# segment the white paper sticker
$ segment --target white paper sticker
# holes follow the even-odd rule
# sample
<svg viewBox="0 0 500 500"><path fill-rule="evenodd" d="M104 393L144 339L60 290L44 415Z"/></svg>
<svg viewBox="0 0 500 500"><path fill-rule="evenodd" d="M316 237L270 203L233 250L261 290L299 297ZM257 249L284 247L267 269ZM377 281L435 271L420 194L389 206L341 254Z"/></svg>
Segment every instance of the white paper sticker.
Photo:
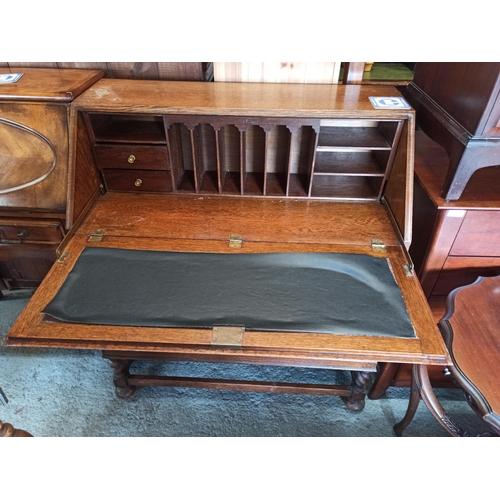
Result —
<svg viewBox="0 0 500 500"><path fill-rule="evenodd" d="M446 215L447 217L462 218L465 216L466 212L466 210L448 210Z"/></svg>
<svg viewBox="0 0 500 500"><path fill-rule="evenodd" d="M0 74L0 84L4 84L13 83L17 82L23 75L23 73L11 73L7 74Z"/></svg>
<svg viewBox="0 0 500 500"><path fill-rule="evenodd" d="M379 109L411 109L411 106L401 97L374 97L370 96L369 98L374 108Z"/></svg>

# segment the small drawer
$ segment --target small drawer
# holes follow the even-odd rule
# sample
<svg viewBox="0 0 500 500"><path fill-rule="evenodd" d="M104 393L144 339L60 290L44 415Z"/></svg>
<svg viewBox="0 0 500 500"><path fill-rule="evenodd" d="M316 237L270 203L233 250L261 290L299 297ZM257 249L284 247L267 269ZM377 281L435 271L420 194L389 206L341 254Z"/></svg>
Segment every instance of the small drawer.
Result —
<svg viewBox="0 0 500 500"><path fill-rule="evenodd" d="M111 145L95 144L94 148L97 164L100 169L129 169L165 170L169 169L168 155L167 146L135 145Z"/></svg>
<svg viewBox="0 0 500 500"><path fill-rule="evenodd" d="M500 226L500 211L496 210L468 210L450 251L450 255L466 257L472 256L479 257L500 257L500 233L498 229Z"/></svg>
<svg viewBox="0 0 500 500"><path fill-rule="evenodd" d="M64 230L61 221L45 220L13 219L0 219L0 245L20 245L31 244L56 245L60 243L64 236Z"/></svg>
<svg viewBox="0 0 500 500"><path fill-rule="evenodd" d="M122 170L104 169L103 174L106 188L110 191L145 192L168 192L172 191L172 186L171 171L137 170Z"/></svg>

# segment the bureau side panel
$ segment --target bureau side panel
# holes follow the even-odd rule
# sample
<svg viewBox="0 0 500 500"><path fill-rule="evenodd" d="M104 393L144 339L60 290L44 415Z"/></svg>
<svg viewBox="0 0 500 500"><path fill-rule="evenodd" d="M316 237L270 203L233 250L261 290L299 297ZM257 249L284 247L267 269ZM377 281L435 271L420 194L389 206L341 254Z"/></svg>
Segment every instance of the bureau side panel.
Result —
<svg viewBox="0 0 500 500"><path fill-rule="evenodd" d="M75 167L69 169L68 182L68 193L67 230L71 227L76 220L82 213L102 182L101 176L97 167L92 148L92 143L81 113L73 112L70 119L70 134L71 140L70 149L71 163Z"/></svg>

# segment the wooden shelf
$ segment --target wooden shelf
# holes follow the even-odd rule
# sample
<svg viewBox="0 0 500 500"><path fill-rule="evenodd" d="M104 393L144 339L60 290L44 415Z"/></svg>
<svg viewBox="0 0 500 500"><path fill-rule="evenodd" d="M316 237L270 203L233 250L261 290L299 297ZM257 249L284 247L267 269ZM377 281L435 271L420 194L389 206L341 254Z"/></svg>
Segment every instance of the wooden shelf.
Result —
<svg viewBox="0 0 500 500"><path fill-rule="evenodd" d="M286 188L287 178L286 173L280 174L274 174L270 173L266 175L266 195L273 196L286 196Z"/></svg>
<svg viewBox="0 0 500 500"><path fill-rule="evenodd" d="M177 191L180 192L184 192L188 193L195 192L195 185L194 180L193 171L185 171L182 176L180 181L177 187Z"/></svg>
<svg viewBox="0 0 500 500"><path fill-rule="evenodd" d="M93 130L96 142L129 143L166 144L165 132L161 117L157 116L146 117L146 116L137 117L133 116L109 115L93 115L89 115Z"/></svg>
<svg viewBox="0 0 500 500"><path fill-rule="evenodd" d="M257 196L263 196L263 173L247 173L245 176L244 189L243 193L246 195Z"/></svg>
<svg viewBox="0 0 500 500"><path fill-rule="evenodd" d="M366 177L340 176L319 175L314 177L311 196L321 198L330 198L350 200L378 200L379 194L381 183L381 179L374 178L375 182Z"/></svg>
<svg viewBox="0 0 500 500"><path fill-rule="evenodd" d="M309 185L309 180L306 175L300 174L291 174L289 177L289 185L288 196L295 197L308 197L308 191L306 187Z"/></svg>
<svg viewBox="0 0 500 500"><path fill-rule="evenodd" d="M374 153L370 151L358 151L356 152L351 151L347 152L317 152L314 173L314 174L351 175L378 176L384 176L388 157L387 153L385 153L385 162L379 161Z"/></svg>
<svg viewBox="0 0 500 500"><path fill-rule="evenodd" d="M207 193L212 194L218 192L218 185L217 172L213 171L206 171L203 176L201 185L198 186L199 190L199 193Z"/></svg>
<svg viewBox="0 0 500 500"><path fill-rule="evenodd" d="M367 149L380 149L391 150L391 145L379 127L335 127L321 127L318 144L318 151L328 151L340 149L366 148Z"/></svg>
<svg viewBox="0 0 500 500"><path fill-rule="evenodd" d="M241 194L240 181L240 176L239 172L231 172L227 171L224 176L222 186L222 193L229 194Z"/></svg>

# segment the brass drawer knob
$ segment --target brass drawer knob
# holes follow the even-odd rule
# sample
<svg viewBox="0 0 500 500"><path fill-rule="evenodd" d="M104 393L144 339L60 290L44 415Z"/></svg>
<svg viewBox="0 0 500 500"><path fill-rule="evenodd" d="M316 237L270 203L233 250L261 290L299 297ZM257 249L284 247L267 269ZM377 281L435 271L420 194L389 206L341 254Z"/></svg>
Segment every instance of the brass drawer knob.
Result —
<svg viewBox="0 0 500 500"><path fill-rule="evenodd" d="M134 181L135 186L139 187L140 186L141 186L143 181L141 180L143 179L136 179L135 183Z"/></svg>
<svg viewBox="0 0 500 500"><path fill-rule="evenodd" d="M128 160L127 158L128 164L129 162L131 164L135 162L136 158L134 155L129 155Z"/></svg>

